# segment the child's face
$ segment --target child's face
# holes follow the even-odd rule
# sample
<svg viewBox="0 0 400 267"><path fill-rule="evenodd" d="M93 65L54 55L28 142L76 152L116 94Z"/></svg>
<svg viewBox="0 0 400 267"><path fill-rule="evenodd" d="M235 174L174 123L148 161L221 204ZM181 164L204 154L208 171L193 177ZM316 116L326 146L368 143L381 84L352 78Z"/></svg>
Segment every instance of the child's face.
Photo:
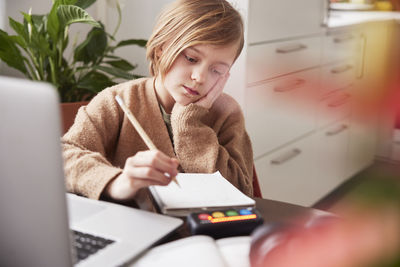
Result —
<svg viewBox="0 0 400 267"><path fill-rule="evenodd" d="M200 45L195 45L184 50L177 58L169 71L165 76L163 84L164 88L175 101L182 105L186 105L195 102L205 96L213 87L219 79L223 78L229 71L235 59L238 47L238 44L234 44L230 45L224 46Z"/></svg>

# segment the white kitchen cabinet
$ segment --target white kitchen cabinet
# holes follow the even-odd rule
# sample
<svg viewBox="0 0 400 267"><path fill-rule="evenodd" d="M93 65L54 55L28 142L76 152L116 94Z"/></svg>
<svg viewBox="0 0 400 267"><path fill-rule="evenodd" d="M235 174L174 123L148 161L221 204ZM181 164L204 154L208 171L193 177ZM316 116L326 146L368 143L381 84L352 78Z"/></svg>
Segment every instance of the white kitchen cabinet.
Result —
<svg viewBox="0 0 400 267"><path fill-rule="evenodd" d="M365 108L371 104L378 110L375 100L380 97L386 57L381 46L385 41L386 30L374 22L366 28L356 25L326 29L320 26L324 16L323 7L327 1L321 0L290 1L252 0L245 1L231 0L241 5L246 27L246 39L243 57L240 62L241 72L235 72L238 77L232 77L231 84L244 86L240 89L247 130L253 143L254 159L263 197L309 206L317 202L357 172L368 166L373 161L375 153L376 124L367 123Z"/></svg>
<svg viewBox="0 0 400 267"><path fill-rule="evenodd" d="M286 0L249 0L249 13L248 22L249 28L248 39L250 44L263 42L287 38L299 37L308 35L321 33L323 29L321 26L324 22L325 10L327 11L327 1L321 0L304 0L300 1Z"/></svg>
<svg viewBox="0 0 400 267"><path fill-rule="evenodd" d="M351 92L352 86L347 87L341 90L335 90L330 93L325 95L319 99L317 106L317 111L318 115L316 121L317 119L317 127L319 128L324 127L332 123L342 119L349 116L351 112L351 105L352 97Z"/></svg>
<svg viewBox="0 0 400 267"><path fill-rule="evenodd" d="M338 121L319 130L315 133L314 144L314 157L313 161L316 166L315 179L316 187L319 193L319 198L321 198L331 192L348 178L346 170L347 170L347 166L349 137L349 121L347 117L342 120ZM320 199L313 199L317 202Z"/></svg>
<svg viewBox="0 0 400 267"><path fill-rule="evenodd" d="M261 191L264 198L287 202L305 206L311 206L316 203L332 191L347 179L347 158L349 139L349 122L347 117L343 119L325 127L306 136L293 143L287 145L282 148L256 160L255 165L257 172L264 175L258 175Z"/></svg>
<svg viewBox="0 0 400 267"><path fill-rule="evenodd" d="M315 126L315 103L316 89L318 85L319 69L313 69L305 71L298 72L247 88L245 105L246 113L246 127L252 140L254 156L256 158L298 138L314 130Z"/></svg>
<svg viewBox="0 0 400 267"><path fill-rule="evenodd" d="M355 118L353 113L352 119L349 124L349 144L348 148L346 172L346 177L351 177L357 173L364 169L373 163L377 149L377 127L376 123L372 123L369 118Z"/></svg>
<svg viewBox="0 0 400 267"><path fill-rule="evenodd" d="M251 84L293 72L313 67L319 66L320 62L321 44L321 36L316 37L295 39L295 40L276 42L249 46L247 50L248 55L247 62L247 84Z"/></svg>
<svg viewBox="0 0 400 267"><path fill-rule="evenodd" d="M390 96L390 85L388 82L388 41L390 24L384 21L379 23L370 23L363 25L360 29L363 46L362 45L364 57L360 65L362 65L354 87L353 94L352 116L350 126L350 136L347 172L349 176L353 175L366 167L372 163L377 153L378 135L380 121L385 120L386 112L387 108L386 104L391 101L386 97Z"/></svg>
<svg viewBox="0 0 400 267"><path fill-rule="evenodd" d="M353 94L356 77L356 70L357 66L355 61L352 58L327 65L321 68L321 73L320 86L318 94L317 114L318 112L317 125L319 127L323 127L350 115L352 107Z"/></svg>
<svg viewBox="0 0 400 267"><path fill-rule="evenodd" d="M327 64L338 61L345 60L352 58L359 60L361 55L360 50L362 45L360 37L360 33L357 31L355 27L350 28L329 30L324 38L322 64Z"/></svg>
<svg viewBox="0 0 400 267"><path fill-rule="evenodd" d="M292 203L300 205L309 206L315 203L316 199L320 199L321 195L318 189L319 185L315 178L314 172L316 165L314 161L313 141L313 137L306 137L277 151L256 160L255 165L258 175L259 183L263 198L270 199Z"/></svg>
<svg viewBox="0 0 400 267"><path fill-rule="evenodd" d="M244 108L246 123L246 127L252 141L256 168L260 183L263 197L304 205L312 205L320 196L317 190L312 190L319 185L313 181L315 176L311 173L314 167L313 138L308 138L316 128L316 122L315 113L320 89L319 86L323 27L321 26L324 16L324 1L320 0L294 1L283 0L279 1L251 0L245 15L247 28L247 45L245 49L246 63L246 85L244 97Z"/></svg>
<svg viewBox="0 0 400 267"><path fill-rule="evenodd" d="M334 90L338 90L343 89L351 85L353 85L357 76L357 70L358 66L357 61L353 58L350 58L343 60L323 66L321 70L321 94L323 95L330 92Z"/></svg>

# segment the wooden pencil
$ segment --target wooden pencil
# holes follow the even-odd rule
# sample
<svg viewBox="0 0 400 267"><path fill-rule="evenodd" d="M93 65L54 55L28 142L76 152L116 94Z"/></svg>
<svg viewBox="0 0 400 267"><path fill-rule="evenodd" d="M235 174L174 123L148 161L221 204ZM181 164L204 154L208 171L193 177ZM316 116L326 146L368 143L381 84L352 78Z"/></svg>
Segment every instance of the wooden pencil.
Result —
<svg viewBox="0 0 400 267"><path fill-rule="evenodd" d="M117 102L120 106L134 127L145 143L150 150L157 150L157 148L151 140L133 114L125 105L119 95L116 95L115 98ZM180 186L177 180L176 181L176 177L172 177L171 179L179 186Z"/></svg>

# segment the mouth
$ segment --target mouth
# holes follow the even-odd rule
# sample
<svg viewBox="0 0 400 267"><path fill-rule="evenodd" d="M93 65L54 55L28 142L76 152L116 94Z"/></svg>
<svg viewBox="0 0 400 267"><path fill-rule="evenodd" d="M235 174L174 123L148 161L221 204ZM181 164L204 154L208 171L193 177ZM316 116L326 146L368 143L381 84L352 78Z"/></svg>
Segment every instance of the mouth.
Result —
<svg viewBox="0 0 400 267"><path fill-rule="evenodd" d="M188 87L183 85L183 87L188 94L193 96L197 96L201 94L195 90L192 89Z"/></svg>

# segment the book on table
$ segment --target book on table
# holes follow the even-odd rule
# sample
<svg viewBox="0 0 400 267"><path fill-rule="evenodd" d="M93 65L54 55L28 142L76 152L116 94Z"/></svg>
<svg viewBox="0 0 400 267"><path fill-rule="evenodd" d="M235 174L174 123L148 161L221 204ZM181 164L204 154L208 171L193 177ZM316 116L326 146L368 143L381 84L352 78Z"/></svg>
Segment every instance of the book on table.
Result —
<svg viewBox="0 0 400 267"><path fill-rule="evenodd" d="M211 210L222 209L230 207L255 207L255 200L247 196L234 186L217 171L211 174L197 173L179 173L176 177L179 184L171 183L167 186L151 186L150 191L158 207L163 214L174 216L185 216L191 213L206 210Z"/></svg>
<svg viewBox="0 0 400 267"><path fill-rule="evenodd" d="M213 267L250 267L250 256L251 236L241 236L224 238L216 240L208 236L202 235L197 235L184 238L157 246L149 250L140 257L135 260L131 267L151 267L168 266Z"/></svg>

